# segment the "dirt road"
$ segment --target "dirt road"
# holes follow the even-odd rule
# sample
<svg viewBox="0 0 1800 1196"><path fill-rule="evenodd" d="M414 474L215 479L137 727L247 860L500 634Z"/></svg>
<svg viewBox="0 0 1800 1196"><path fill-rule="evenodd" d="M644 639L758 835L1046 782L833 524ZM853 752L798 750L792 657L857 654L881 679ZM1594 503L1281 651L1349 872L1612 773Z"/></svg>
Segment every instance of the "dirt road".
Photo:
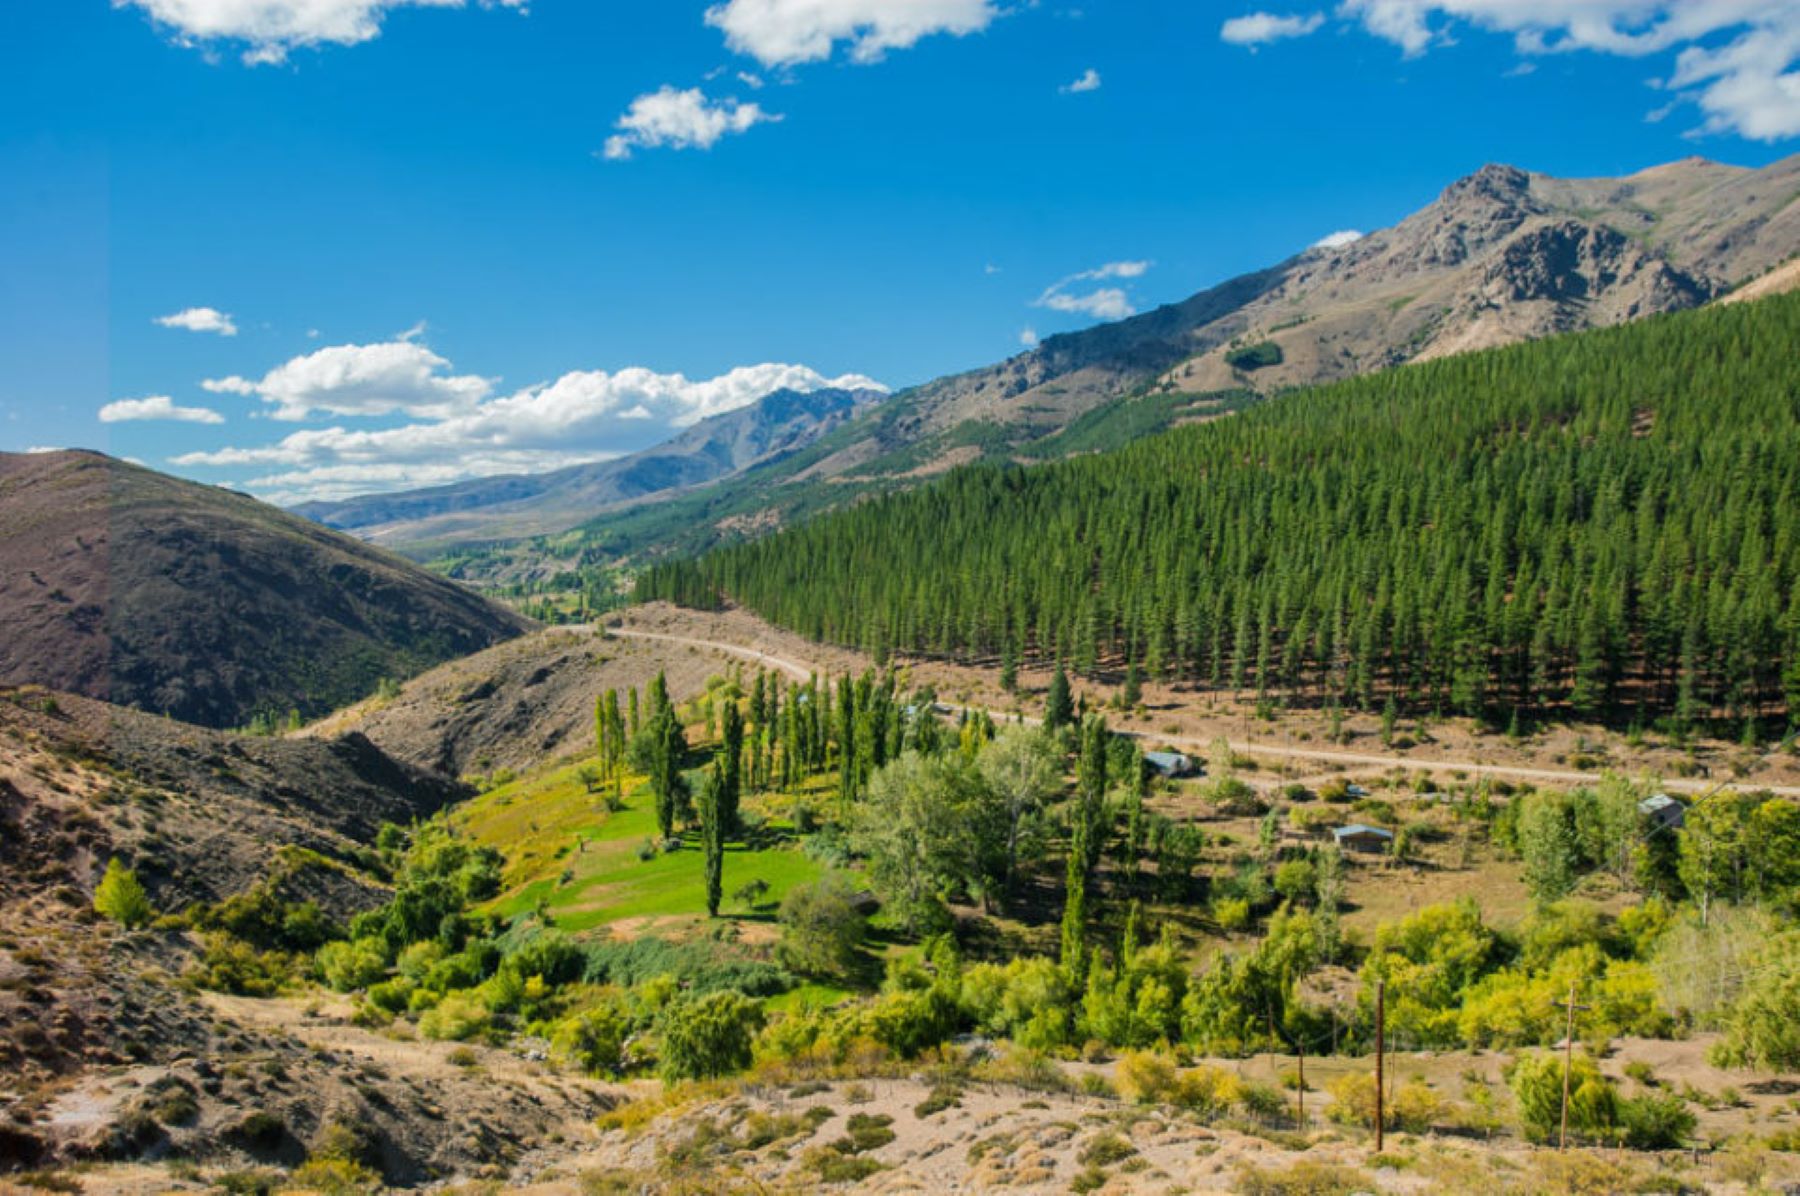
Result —
<svg viewBox="0 0 1800 1196"><path fill-rule="evenodd" d="M1598 783L1604 778L1598 773L1486 764L1465 760L1420 759L1408 756L1353 753L1279 745L1248 740L1229 740L1231 751L1243 755L1300 761L1351 768L1395 768L1435 774L1461 773L1470 776L1573 786ZM746 646L718 640L638 630L627 627L611 627L608 634L622 638L660 641L722 652L779 671L801 682L829 670ZM1706 778L1664 780L1660 786L1673 793L1702 794L1717 788L1719 781ZM1189 752L1204 753L1212 742L1183 736L1157 736L1158 740ZM1759 786L1778 796L1800 799L1800 786ZM992 708L984 708L997 722L1014 717ZM1035 725L1039 720L1027 716L1023 721Z"/></svg>

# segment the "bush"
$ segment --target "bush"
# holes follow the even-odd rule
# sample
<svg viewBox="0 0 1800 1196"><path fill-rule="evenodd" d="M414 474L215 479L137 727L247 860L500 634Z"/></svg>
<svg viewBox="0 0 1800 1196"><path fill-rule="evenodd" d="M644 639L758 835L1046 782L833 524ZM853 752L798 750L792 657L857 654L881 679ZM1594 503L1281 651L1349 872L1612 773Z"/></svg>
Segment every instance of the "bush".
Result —
<svg viewBox="0 0 1800 1196"><path fill-rule="evenodd" d="M387 956L382 943L371 938L329 943L320 949L316 957L320 975L328 986L340 993L366 988L387 976Z"/></svg>
<svg viewBox="0 0 1800 1196"><path fill-rule="evenodd" d="M1237 1173L1237 1183L1234 1190L1242 1196L1344 1196L1373 1190L1373 1184L1365 1174L1351 1167L1333 1163L1302 1159L1283 1169L1246 1166Z"/></svg>
<svg viewBox="0 0 1800 1196"><path fill-rule="evenodd" d="M669 1003L659 1019L660 1041L660 1071L665 1080L703 1079L728 1074L750 1066L753 1042L765 1019L758 1003L738 992L726 990L702 995L685 995Z"/></svg>
<svg viewBox="0 0 1800 1196"><path fill-rule="evenodd" d="M1563 1059L1552 1053L1536 1053L1516 1058L1509 1069L1508 1080L1516 1102L1523 1131L1532 1141L1545 1142L1557 1135L1562 1117ZM1577 1137L1600 1138L1618 1122L1617 1090L1599 1071L1593 1060L1584 1053L1575 1056L1570 1067L1568 1126Z"/></svg>
<svg viewBox="0 0 1800 1196"><path fill-rule="evenodd" d="M606 1003L584 1009L558 1023L551 1036L553 1057L590 1075L616 1075L623 1065L623 1048L631 1028L629 1020L616 1005Z"/></svg>
<svg viewBox="0 0 1800 1196"><path fill-rule="evenodd" d="M1251 909L1250 901L1242 899L1221 898L1213 902L1212 911L1214 919L1223 931L1230 932L1240 931L1249 926Z"/></svg>
<svg viewBox="0 0 1800 1196"><path fill-rule="evenodd" d="M853 891L845 878L832 876L811 885L800 886L790 891L781 905L780 919L784 931L778 954L784 965L804 974L822 976L844 976L854 965L867 932L866 918L855 908Z"/></svg>
<svg viewBox="0 0 1800 1196"><path fill-rule="evenodd" d="M1695 1129L1696 1119L1679 1097L1669 1093L1649 1093L1620 1101L1618 1110L1619 1124L1627 1147L1640 1150L1662 1150L1682 1148Z"/></svg>
<svg viewBox="0 0 1800 1196"><path fill-rule="evenodd" d="M94 895L94 909L127 929L136 929L146 925L155 917L155 911L145 890L133 871L125 868L117 858L112 858Z"/></svg>
<svg viewBox="0 0 1800 1196"><path fill-rule="evenodd" d="M1276 891L1289 900L1296 902L1304 901L1312 896L1317 882L1317 869L1307 860L1291 860L1281 864L1276 868L1273 884Z"/></svg>
<svg viewBox="0 0 1800 1196"><path fill-rule="evenodd" d="M1331 1098L1324 1112L1328 1119L1339 1124L1372 1129L1375 1123L1376 1111L1376 1083L1373 1075L1366 1072L1355 1072L1343 1076L1331 1083L1328 1088Z"/></svg>
<svg viewBox="0 0 1800 1196"><path fill-rule="evenodd" d="M447 1041L463 1041L486 1031L491 1023L491 1015L486 1005L472 993L452 993L421 1017L419 1027L420 1034L429 1039Z"/></svg>
<svg viewBox="0 0 1800 1196"><path fill-rule="evenodd" d="M266 997L275 995L290 978L292 960L278 952L258 952L248 944L220 932L205 937L203 955L187 973L188 978L199 987L213 991L247 996Z"/></svg>

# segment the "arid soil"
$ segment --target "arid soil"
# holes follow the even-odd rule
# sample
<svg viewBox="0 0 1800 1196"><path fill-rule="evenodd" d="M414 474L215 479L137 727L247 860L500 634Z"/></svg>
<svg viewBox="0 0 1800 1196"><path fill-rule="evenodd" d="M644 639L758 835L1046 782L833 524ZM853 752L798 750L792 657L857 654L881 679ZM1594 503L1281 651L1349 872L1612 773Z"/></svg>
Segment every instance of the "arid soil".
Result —
<svg viewBox="0 0 1800 1196"><path fill-rule="evenodd" d="M678 702L701 691L707 679L742 660L727 650L696 644L652 643L598 636L591 627L558 627L543 630L432 670L406 684L394 699L372 698L304 729L303 738L333 738L355 730L398 758L454 776L489 774L504 768L522 772L595 746L595 701L606 689L646 689L658 672L664 672L670 693Z"/></svg>

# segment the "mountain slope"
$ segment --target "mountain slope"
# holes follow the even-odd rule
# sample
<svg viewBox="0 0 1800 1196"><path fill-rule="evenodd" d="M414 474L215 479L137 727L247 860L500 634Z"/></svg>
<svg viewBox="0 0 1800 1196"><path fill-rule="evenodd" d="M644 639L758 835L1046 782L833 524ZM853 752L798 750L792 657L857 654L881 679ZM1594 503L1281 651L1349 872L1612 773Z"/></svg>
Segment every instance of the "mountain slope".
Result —
<svg viewBox="0 0 1800 1196"><path fill-rule="evenodd" d="M905 488L950 467L980 459L1047 459L1114 446L1177 424L1214 419L1286 388L1365 374L1392 366L1694 307L1741 287L1753 292L1778 288L1800 246L1800 155L1756 171L1690 158L1619 179L1566 180L1495 165L1450 185L1431 205L1396 225L1340 248L1317 248L1134 318L1060 336L997 365L939 379L896 395L804 449L714 484L597 517L584 527L585 542L617 557L693 552L785 525L866 494ZM515 575L540 549L522 543L504 564Z"/></svg>
<svg viewBox="0 0 1800 1196"><path fill-rule="evenodd" d="M757 542L656 568L640 578L638 595L708 606L724 595L805 636L864 648L1068 661L1088 675L1127 668L1305 703L1377 708L1385 701L1484 717L1570 711L1584 718L1669 715L1684 726L1717 714L1784 727L1800 705L1800 324L1800 295L1782 295L1430 362L1294 393L1238 418L1147 438L1118 451L1035 468L976 467L903 495L856 505Z"/></svg>
<svg viewBox="0 0 1800 1196"><path fill-rule="evenodd" d="M300 506L296 513L376 542L420 552L460 543L513 539L562 531L607 510L716 481L803 448L884 396L875 391L824 390L809 392L781 389L744 408L704 419L664 444L616 460L576 466L537 476L496 477L416 491Z"/></svg>
<svg viewBox="0 0 1800 1196"><path fill-rule="evenodd" d="M1494 164L1452 184L1430 205L1396 225L1339 248L1314 248L1263 271L1235 278L1183 301L1113 324L1055 337L1001 364L938 380L897 396L880 429L816 463L819 476L884 473L882 456L974 420L1014 428L1013 443L1029 441L1106 402L1145 388L1201 394L1249 387L1265 393L1422 360L1695 307L1800 253L1800 155L1756 171L1689 158L1621 179L1565 180ZM1258 359L1240 351L1273 345Z"/></svg>
<svg viewBox="0 0 1800 1196"><path fill-rule="evenodd" d="M364 696L384 677L400 677L520 634L530 622L458 586L348 537L231 492L186 482L91 452L0 456L0 641L0 684L36 683L212 727L242 725L258 712L318 714Z"/></svg>

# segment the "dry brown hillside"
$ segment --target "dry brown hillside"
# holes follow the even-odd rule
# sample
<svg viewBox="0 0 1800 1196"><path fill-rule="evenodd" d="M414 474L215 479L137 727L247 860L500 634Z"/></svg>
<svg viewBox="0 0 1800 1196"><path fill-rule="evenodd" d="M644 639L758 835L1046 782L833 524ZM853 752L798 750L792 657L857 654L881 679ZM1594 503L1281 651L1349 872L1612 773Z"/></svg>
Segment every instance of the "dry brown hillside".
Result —
<svg viewBox="0 0 1800 1196"><path fill-rule="evenodd" d="M242 726L259 714L322 714L371 692L382 677L402 677L519 634L532 625L520 616L390 554L227 490L186 482L94 453L0 454L0 676L0 684L39 684L209 726Z"/></svg>

